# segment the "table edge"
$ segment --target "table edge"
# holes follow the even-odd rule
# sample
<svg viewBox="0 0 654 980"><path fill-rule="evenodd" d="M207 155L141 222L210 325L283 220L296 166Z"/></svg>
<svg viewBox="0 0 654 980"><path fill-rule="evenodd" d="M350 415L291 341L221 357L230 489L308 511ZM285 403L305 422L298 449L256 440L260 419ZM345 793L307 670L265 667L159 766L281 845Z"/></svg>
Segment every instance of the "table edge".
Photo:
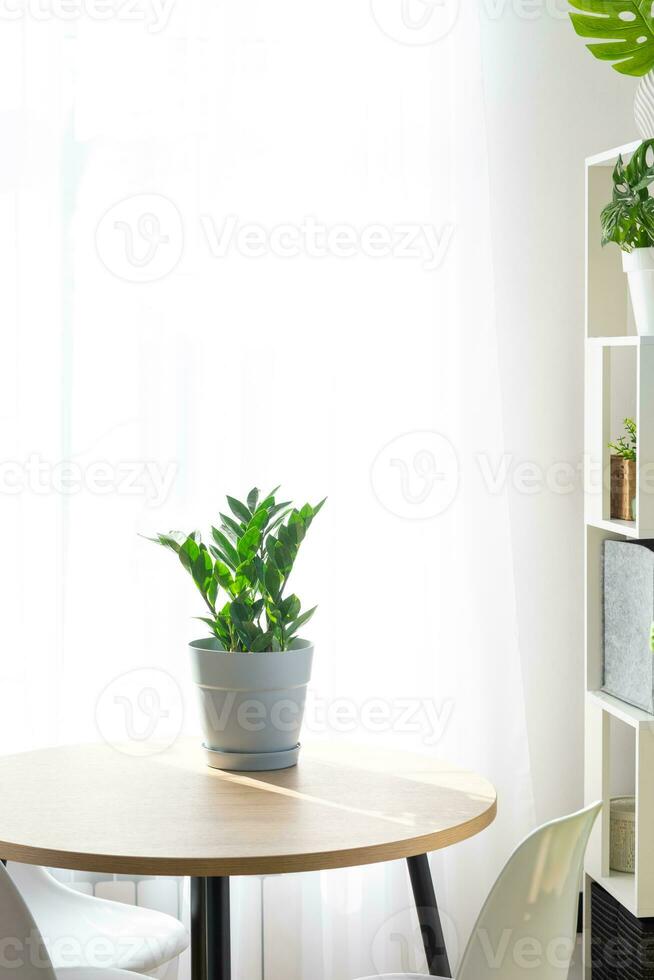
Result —
<svg viewBox="0 0 654 980"><path fill-rule="evenodd" d="M319 852L248 857L191 858L145 857L56 850L0 840L0 859L35 865L80 871L162 876L244 876L306 872L361 866L406 858L442 849L470 838L484 830L495 820L497 813L497 799L496 794L485 810L467 821L442 830L393 842Z"/></svg>

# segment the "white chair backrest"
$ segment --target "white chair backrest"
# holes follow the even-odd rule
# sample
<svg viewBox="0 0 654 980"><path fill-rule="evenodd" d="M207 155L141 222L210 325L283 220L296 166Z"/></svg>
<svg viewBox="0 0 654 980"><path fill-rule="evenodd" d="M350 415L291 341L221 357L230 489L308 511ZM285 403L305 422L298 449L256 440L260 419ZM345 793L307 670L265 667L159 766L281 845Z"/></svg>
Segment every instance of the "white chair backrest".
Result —
<svg viewBox="0 0 654 980"><path fill-rule="evenodd" d="M2 863L0 863L0 980L56 980L56 976L41 936L31 914L20 893Z"/></svg>
<svg viewBox="0 0 654 980"><path fill-rule="evenodd" d="M544 825L523 841L514 852L495 883L481 911L457 973L458 980L501 980L566 980L576 937L577 912L584 855L588 839L601 805L597 803L584 810Z"/></svg>

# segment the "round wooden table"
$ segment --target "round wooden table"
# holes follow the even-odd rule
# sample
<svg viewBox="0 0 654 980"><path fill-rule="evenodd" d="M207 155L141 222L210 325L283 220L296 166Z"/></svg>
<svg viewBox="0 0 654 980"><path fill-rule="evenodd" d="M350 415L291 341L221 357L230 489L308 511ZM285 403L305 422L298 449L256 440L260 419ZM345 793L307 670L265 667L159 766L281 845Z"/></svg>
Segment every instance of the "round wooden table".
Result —
<svg viewBox="0 0 654 980"><path fill-rule="evenodd" d="M497 799L492 785L480 776L453 768L428 756L370 748L343 741L303 747L297 767L265 773L239 773L216 770L205 765L199 740L182 738L163 752L138 758L116 746L97 744L55 748L0 758L0 857L20 862L79 870L148 875L187 875L192 877L192 959L194 980L226 980L230 975L229 876L311 871L358 865L407 858L430 973L449 977L450 972L426 853L474 836L494 821Z"/></svg>

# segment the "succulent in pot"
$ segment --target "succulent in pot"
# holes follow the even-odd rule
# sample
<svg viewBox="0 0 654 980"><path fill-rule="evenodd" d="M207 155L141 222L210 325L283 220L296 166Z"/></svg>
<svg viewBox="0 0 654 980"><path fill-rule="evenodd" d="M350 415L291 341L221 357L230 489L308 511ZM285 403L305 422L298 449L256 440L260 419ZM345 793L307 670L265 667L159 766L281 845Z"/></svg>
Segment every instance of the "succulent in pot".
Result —
<svg viewBox="0 0 654 980"><path fill-rule="evenodd" d="M325 502L296 508L291 502L276 500L279 486L264 496L254 487L244 502L227 495L229 513L221 513L219 526L211 528L211 540L206 545L199 532L159 534L151 539L174 552L193 580L210 614L198 617L209 629L211 636L190 643L192 675L198 687L207 763L217 768L255 771L284 768L296 764L306 691L311 672L314 645L298 635L317 607L303 611L298 595L287 593L287 585L300 547L311 524Z"/></svg>
<svg viewBox="0 0 654 980"><path fill-rule="evenodd" d="M611 457L610 512L611 519L630 520L635 520L637 469L636 471L637 451L637 427L634 419L624 418L625 433L615 442L609 443L607 447L613 450Z"/></svg>

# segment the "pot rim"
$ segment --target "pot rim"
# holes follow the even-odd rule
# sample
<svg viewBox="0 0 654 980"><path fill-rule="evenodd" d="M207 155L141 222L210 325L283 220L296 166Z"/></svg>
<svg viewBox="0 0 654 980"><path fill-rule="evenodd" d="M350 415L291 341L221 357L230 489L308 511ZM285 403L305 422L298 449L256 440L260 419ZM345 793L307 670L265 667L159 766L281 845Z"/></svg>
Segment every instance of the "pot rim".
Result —
<svg viewBox="0 0 654 980"><path fill-rule="evenodd" d="M638 247L629 252L622 250L622 259L623 271L627 272L638 271L654 271L654 247L649 246Z"/></svg>
<svg viewBox="0 0 654 980"><path fill-rule="evenodd" d="M220 642L215 638L208 637L194 640L189 643L190 650L199 650L204 652L222 654L230 657L237 656L243 656L259 658L267 658L273 656L282 656L287 657L294 654L305 654L309 651L314 649L313 642L302 638L298 638L294 641L296 645L284 651L261 651L257 652L243 651L228 651L216 645Z"/></svg>

